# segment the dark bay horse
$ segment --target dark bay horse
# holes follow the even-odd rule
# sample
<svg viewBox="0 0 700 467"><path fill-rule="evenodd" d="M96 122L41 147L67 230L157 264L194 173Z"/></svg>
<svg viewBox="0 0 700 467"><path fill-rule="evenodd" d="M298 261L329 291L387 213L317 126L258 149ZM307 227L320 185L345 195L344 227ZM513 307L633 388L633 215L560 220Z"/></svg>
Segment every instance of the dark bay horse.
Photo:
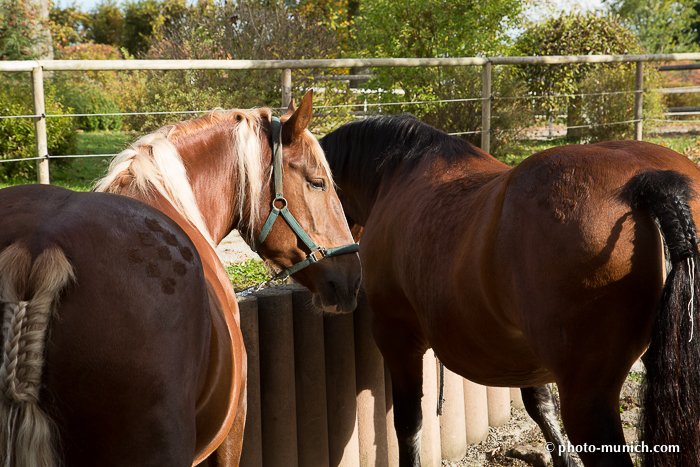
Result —
<svg viewBox="0 0 700 467"><path fill-rule="evenodd" d="M273 148L281 141L281 169L285 199L277 195L277 210L285 205L316 244L330 249L352 241L322 150L306 128L312 115L312 93L277 122L268 110L215 112L200 118L170 125L142 138L115 158L106 177L97 184L96 192L77 193L57 187L31 185L0 189L0 298L3 304L2 355L0 370L0 454L2 464L17 467L86 466L191 466L210 456L212 465L238 465L246 411L246 360L234 290L213 247L235 227L252 245L273 205ZM355 307L361 267L356 253L323 260L293 274L295 279L312 290L320 307L347 312ZM281 269L305 260L310 251L285 222L274 222L258 252Z"/></svg>
<svg viewBox="0 0 700 467"><path fill-rule="evenodd" d="M366 292L374 315L374 336L391 373L395 423L402 466L420 466L422 356L429 346L451 371L486 386L521 387L526 408L555 447L554 465L573 465L568 452L558 456L563 440L555 414L555 401L546 383L557 382L564 428L586 466L632 466L620 423L619 394L631 366L643 353L647 371L644 432L646 466L698 466L700 406L700 295L696 230L693 219L700 215L700 170L685 157L669 149L649 143L626 141L556 147L534 155L512 169L471 144L443 133L409 116L373 118L345 125L320 140L339 188L339 195L350 223L364 226L360 251ZM652 452L676 449L665 445L678 445L680 453Z"/></svg>

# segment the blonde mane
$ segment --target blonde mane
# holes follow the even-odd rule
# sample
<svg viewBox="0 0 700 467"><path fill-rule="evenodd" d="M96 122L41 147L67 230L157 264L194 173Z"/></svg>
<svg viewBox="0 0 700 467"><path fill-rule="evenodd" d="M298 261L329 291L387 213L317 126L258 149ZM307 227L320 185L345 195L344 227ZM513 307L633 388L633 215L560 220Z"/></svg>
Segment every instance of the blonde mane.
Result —
<svg viewBox="0 0 700 467"><path fill-rule="evenodd" d="M263 186L269 183L269 174L265 178L266 169L262 165L261 136L261 121L271 119L271 109L263 108L254 110L216 110L202 117L169 125L139 139L128 149L115 156L105 177L97 182L94 191L124 194L138 194L146 198L150 197L154 190L170 202L177 211L204 235L211 245L215 245L198 206L182 159L176 147L177 142L218 124L232 121L236 122L232 136L233 144L231 157L235 158L238 172L237 203L240 219L244 219L244 211L249 213L247 232L239 232L250 244L253 240L255 227L259 222L259 204ZM302 141L302 150L311 157L316 165L324 168L330 177L331 172L319 143L307 130ZM128 177L128 183L124 183L124 177ZM250 204L245 211L246 201Z"/></svg>

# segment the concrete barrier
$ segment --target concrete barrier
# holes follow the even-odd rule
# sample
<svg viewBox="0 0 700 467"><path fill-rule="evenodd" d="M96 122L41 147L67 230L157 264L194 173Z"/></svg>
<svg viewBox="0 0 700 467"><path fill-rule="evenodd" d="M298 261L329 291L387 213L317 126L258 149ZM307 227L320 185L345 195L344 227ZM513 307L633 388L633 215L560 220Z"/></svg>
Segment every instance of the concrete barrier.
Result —
<svg viewBox="0 0 700 467"><path fill-rule="evenodd" d="M390 376L371 334L371 311L366 300L361 295L356 312L345 315L323 315L311 305L311 294L295 284L266 289L238 301L241 311L241 327L248 355L248 413L241 462L241 467L398 467L398 449L394 427ZM445 400L443 416L436 415L439 380L435 357L430 349L424 357L422 466L440 466L442 458L456 460L464 456L467 445L485 440L490 425L506 423L510 416L511 396L515 406L519 391L502 388L487 388L468 381L449 371L445 370Z"/></svg>

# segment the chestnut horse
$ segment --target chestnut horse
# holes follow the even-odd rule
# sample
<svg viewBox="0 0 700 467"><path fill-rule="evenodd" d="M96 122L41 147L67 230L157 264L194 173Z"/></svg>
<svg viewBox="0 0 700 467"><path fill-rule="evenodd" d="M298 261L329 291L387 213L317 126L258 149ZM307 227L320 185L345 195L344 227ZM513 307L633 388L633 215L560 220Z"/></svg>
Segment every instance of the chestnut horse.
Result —
<svg viewBox="0 0 700 467"><path fill-rule="evenodd" d="M488 386L521 387L526 408L559 454L563 441L548 383L557 382L563 423L570 440L587 466L632 466L620 421L619 394L631 366L643 353L647 371L644 432L646 466L698 466L700 403L700 297L697 241L693 218L700 214L700 170L685 157L666 148L644 142L624 141L557 147L535 154L513 169L463 140L451 137L409 116L373 118L345 125L320 140L339 188L339 196L350 221L363 227L360 253L364 274L363 284L373 311L374 336L391 374L395 420L401 466L420 466L422 356L429 346L449 369L473 381ZM554 465L574 465L569 453L554 457ZM678 445L680 453L652 452L678 449L664 445Z"/></svg>
<svg viewBox="0 0 700 467"><path fill-rule="evenodd" d="M76 193L59 187L31 185L0 190L0 297L3 303L2 360L0 370L0 449L3 466L190 466L201 462L219 448L211 463L218 465L238 465L246 411L246 360L234 290L213 247L235 227L252 244L272 206L272 146L281 141L281 169L288 209L318 245L332 248L352 241L326 162L318 143L306 128L312 114L312 96L308 93L297 111L292 105L280 124L272 118L269 109L217 111L200 118L169 125L141 139L115 158L106 177L97 184L96 192ZM316 262L293 276L315 294L318 306L343 311L354 309L360 280L360 262L355 253ZM305 260L310 252L286 223L275 221L258 252L281 269ZM279 131L279 140L273 139L273 131Z"/></svg>

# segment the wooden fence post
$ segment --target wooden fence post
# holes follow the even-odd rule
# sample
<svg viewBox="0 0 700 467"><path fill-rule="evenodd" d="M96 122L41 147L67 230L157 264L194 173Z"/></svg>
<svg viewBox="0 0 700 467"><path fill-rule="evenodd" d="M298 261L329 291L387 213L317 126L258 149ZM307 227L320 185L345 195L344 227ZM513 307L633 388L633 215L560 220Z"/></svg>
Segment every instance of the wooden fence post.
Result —
<svg viewBox="0 0 700 467"><path fill-rule="evenodd" d="M636 120L635 125L635 139L642 142L643 124L643 73L644 63L640 61L636 63L635 97L635 112L634 119Z"/></svg>
<svg viewBox="0 0 700 467"><path fill-rule="evenodd" d="M291 69L284 69L282 75L282 107L287 108L292 100L291 83Z"/></svg>
<svg viewBox="0 0 700 467"><path fill-rule="evenodd" d="M37 160L37 174L38 182L42 184L49 184L49 166L46 125L43 74L43 68L39 66L32 69L32 85L33 91L34 113L39 117L34 117L36 146L36 156L41 158Z"/></svg>
<svg viewBox="0 0 700 467"><path fill-rule="evenodd" d="M490 150L491 116L491 69L492 67L491 62L487 62L482 69L482 124L481 145L481 149L488 153Z"/></svg>

